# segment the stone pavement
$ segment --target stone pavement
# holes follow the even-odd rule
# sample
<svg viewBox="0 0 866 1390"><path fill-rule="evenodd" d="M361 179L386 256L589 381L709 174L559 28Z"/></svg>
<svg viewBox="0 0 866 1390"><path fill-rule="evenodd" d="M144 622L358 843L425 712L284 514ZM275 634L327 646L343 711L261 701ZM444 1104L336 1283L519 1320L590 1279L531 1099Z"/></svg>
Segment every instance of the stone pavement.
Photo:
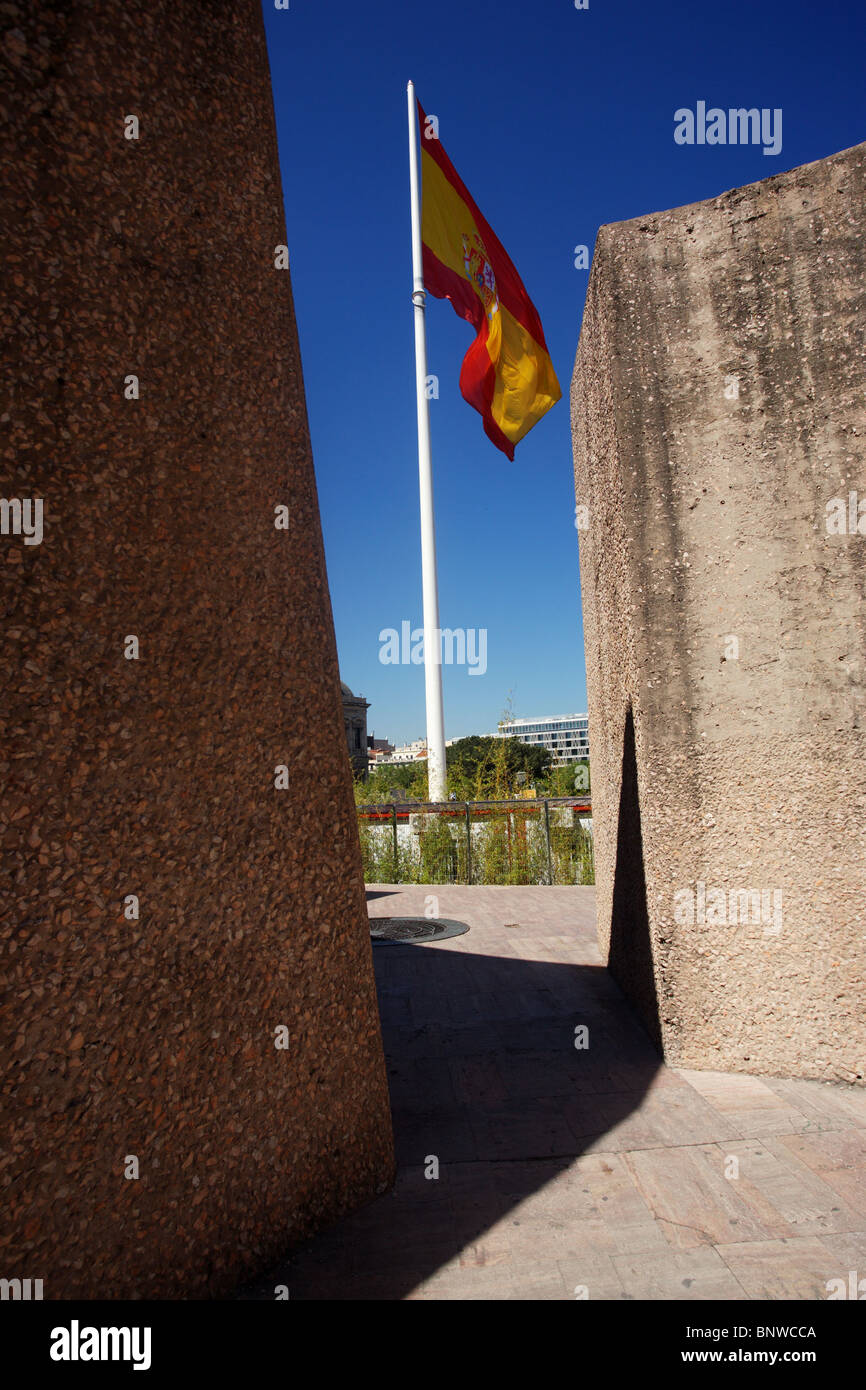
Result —
<svg viewBox="0 0 866 1390"><path fill-rule="evenodd" d="M835 1084L677 1069L663 1065L614 982L600 963L595 938L594 889L577 887L378 886L367 889L370 915L422 915L428 894L437 896L439 915L467 921L471 932L438 944L374 946L399 1166L395 1188L300 1248L242 1298L273 1299L275 1284L287 1284L291 1299L364 1300L574 1299L583 1287L589 1299L826 1299L829 1279L866 1278L866 1092ZM589 1028L588 1049L575 1048L575 1029Z"/></svg>

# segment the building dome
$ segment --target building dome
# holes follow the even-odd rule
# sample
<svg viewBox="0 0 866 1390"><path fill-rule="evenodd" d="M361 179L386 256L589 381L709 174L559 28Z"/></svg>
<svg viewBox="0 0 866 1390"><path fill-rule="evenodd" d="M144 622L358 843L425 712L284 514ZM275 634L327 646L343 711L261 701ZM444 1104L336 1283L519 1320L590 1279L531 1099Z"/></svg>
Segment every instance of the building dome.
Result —
<svg viewBox="0 0 866 1390"><path fill-rule="evenodd" d="M344 697L354 698L353 693L349 687L345 682L342 681L340 682L341 692Z"/></svg>

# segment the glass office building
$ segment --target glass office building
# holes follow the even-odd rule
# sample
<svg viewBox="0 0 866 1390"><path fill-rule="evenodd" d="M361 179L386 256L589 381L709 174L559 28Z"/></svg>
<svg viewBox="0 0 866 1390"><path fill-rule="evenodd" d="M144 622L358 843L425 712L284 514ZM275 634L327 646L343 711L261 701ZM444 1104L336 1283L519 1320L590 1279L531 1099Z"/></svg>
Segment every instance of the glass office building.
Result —
<svg viewBox="0 0 866 1390"><path fill-rule="evenodd" d="M582 713L544 718L516 719L499 723L498 734L503 737L514 737L527 744L544 746L551 751L553 766L567 764L583 758L589 758L588 716Z"/></svg>

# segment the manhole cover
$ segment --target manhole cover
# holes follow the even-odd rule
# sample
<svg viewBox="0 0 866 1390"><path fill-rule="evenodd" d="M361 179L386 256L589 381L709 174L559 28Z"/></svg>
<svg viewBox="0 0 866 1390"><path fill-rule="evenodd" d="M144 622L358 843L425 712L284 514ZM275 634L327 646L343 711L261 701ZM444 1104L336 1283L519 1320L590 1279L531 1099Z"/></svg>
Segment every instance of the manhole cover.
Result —
<svg viewBox="0 0 866 1390"><path fill-rule="evenodd" d="M468 932L469 926L459 921L448 919L429 919L425 917L377 917L369 919L371 940L375 943L393 944L436 941L460 935Z"/></svg>

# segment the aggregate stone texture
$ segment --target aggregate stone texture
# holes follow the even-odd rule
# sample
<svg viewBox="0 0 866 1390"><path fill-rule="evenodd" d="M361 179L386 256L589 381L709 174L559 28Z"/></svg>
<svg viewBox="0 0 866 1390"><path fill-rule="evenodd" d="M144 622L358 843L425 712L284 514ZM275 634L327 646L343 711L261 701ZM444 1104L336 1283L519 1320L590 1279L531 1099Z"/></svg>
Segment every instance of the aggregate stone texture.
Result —
<svg viewBox="0 0 866 1390"><path fill-rule="evenodd" d="M0 536L2 580L2 994L0 1040L2 1107L0 1275L44 1279L44 1297L206 1297L230 1288L291 1243L385 1188L394 1174L391 1123L290 275L274 265L286 233L266 47L259 0L212 4L158 0L141 7L91 0L84 4L2 4L2 239L4 259L2 497L44 499L44 541ZM275 529L275 507L289 505L289 531ZM140 377L140 399L124 398L129 373ZM139 139L124 138L126 115L139 116ZM140 641L138 660L123 656L130 634ZM276 766L288 768L288 790L276 789Z"/></svg>
<svg viewBox="0 0 866 1390"><path fill-rule="evenodd" d="M588 509L588 526L579 531L592 759L599 937L604 957L669 1060L683 1066L863 1082L866 1051L863 978L866 911L866 678L864 620L866 536L856 531L858 502L866 498L864 340L866 328L866 144L704 202L600 228L571 388L576 500ZM828 503L854 494L854 533L828 530Z"/></svg>

